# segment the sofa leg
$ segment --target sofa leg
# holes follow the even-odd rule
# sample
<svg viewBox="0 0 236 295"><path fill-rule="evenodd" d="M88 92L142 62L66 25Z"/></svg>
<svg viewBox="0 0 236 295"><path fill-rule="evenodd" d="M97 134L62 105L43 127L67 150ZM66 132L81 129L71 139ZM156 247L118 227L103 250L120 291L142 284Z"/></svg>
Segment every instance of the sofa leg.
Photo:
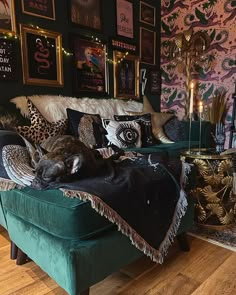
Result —
<svg viewBox="0 0 236 295"><path fill-rule="evenodd" d="M17 259L18 248L15 243L11 241L10 250L10 259L14 260Z"/></svg>
<svg viewBox="0 0 236 295"><path fill-rule="evenodd" d="M78 293L77 295L89 295L90 291L89 287L88 289L87 289L83 291Z"/></svg>
<svg viewBox="0 0 236 295"><path fill-rule="evenodd" d="M18 249L16 261L16 265L22 265L24 264L29 260L27 255L23 252L22 251L21 249Z"/></svg>
<svg viewBox="0 0 236 295"><path fill-rule="evenodd" d="M186 232L184 232L178 235L177 234L178 245L179 243L179 248L183 251L190 251L190 247L187 236Z"/></svg>

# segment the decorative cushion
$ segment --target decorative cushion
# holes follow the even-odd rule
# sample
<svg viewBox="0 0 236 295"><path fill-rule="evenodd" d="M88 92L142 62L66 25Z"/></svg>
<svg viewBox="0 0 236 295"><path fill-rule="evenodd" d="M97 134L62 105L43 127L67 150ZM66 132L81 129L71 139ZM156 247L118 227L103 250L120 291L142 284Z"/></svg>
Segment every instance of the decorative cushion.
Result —
<svg viewBox="0 0 236 295"><path fill-rule="evenodd" d="M64 241L67 239L86 239L91 238L115 226L107 219L98 214L91 206L90 201L82 201L76 198L74 199L65 197L60 189L51 190L37 190L27 187L20 190L12 190L5 192L1 192L1 196L4 208L16 216L23 219L28 225L32 224L37 227L47 232L52 236L60 237Z"/></svg>
<svg viewBox="0 0 236 295"><path fill-rule="evenodd" d="M182 121L178 120L178 118L177 117L173 117L170 119L164 124L163 129L165 133L169 139L175 142L184 141L185 139L185 123Z"/></svg>
<svg viewBox="0 0 236 295"><path fill-rule="evenodd" d="M162 143L173 143L165 134L163 130L163 126L170 118L174 116L174 114L164 113L155 112L151 105L146 96L144 96L143 101L143 110L140 114L140 112L131 112L127 111L128 114L133 115L139 115L147 113L151 113L152 125L152 132L155 138L161 142Z"/></svg>
<svg viewBox="0 0 236 295"><path fill-rule="evenodd" d="M98 148L105 147L107 143L106 136L105 138L106 131L103 127L101 118L99 114L90 114L81 112L71 109L67 108L66 110L67 112L69 129L69 133L74 136L78 137L86 146L93 148Z"/></svg>
<svg viewBox="0 0 236 295"><path fill-rule="evenodd" d="M51 123L47 121L29 99L28 98L27 103L29 111L31 125L29 126L19 126L16 128L18 132L28 140L33 143L41 143L46 139L51 136L57 136L55 135L65 134L65 132L67 128L67 119L63 119L56 122Z"/></svg>
<svg viewBox="0 0 236 295"><path fill-rule="evenodd" d="M152 133L151 114L149 113L141 115L124 115L118 116L120 115L114 115L114 119L117 121L134 121L138 123L140 125L141 129L141 136L142 146L147 147L145 146L150 146L154 144L155 144L155 142Z"/></svg>
<svg viewBox="0 0 236 295"><path fill-rule="evenodd" d="M0 130L0 177L4 178L9 179L8 173L6 171L3 161L3 150L5 146L10 145L16 145L25 146L24 142L20 135L15 132L6 130Z"/></svg>
<svg viewBox="0 0 236 295"><path fill-rule="evenodd" d="M103 125L107 132L106 136L110 144L113 144L120 148L124 148L141 147L142 142L141 141L141 130L140 126L137 122L133 121L118 122L113 120L107 119L102 119Z"/></svg>

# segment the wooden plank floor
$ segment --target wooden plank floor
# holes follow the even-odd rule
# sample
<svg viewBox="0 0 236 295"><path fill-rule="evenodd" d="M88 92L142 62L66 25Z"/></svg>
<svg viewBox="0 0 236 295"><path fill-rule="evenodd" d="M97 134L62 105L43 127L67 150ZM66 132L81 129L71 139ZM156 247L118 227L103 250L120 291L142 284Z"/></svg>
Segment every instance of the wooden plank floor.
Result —
<svg viewBox="0 0 236 295"><path fill-rule="evenodd" d="M209 295L220 295L224 294L231 295L236 295L236 253L220 247L195 238L190 237L191 248L191 252L180 252L176 244L171 248L170 252L163 265L154 264L148 259L144 257L135 263L126 267L119 272L113 274L106 279L91 288L91 295ZM66 295L67 293L61 288L45 273L32 261L22 266L16 266L15 261L9 260L9 250L10 252L9 240L7 232L0 229L0 295Z"/></svg>

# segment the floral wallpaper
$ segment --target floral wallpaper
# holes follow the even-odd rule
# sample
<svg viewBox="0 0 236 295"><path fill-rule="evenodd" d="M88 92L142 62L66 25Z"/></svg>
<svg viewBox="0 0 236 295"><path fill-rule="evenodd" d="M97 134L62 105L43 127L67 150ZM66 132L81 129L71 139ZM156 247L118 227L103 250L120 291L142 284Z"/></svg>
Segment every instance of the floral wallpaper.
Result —
<svg viewBox="0 0 236 295"><path fill-rule="evenodd" d="M185 73L185 63L173 63L170 59L170 45L177 34L192 28L193 32L202 31L206 32L210 38L210 45L207 51L207 57L203 62L196 64L192 70L198 72L197 79L197 89L195 95L195 108L197 108L197 103L198 99L203 99L205 111L210 103L215 92L222 88L227 91L228 111L225 122L227 133L227 138L226 145L228 145L229 135L229 129L231 124L232 110L232 95L236 90L236 84L234 84L236 80L236 0L161 0L161 58L162 80L161 111L174 111L180 118L184 118L184 109L186 100Z"/></svg>

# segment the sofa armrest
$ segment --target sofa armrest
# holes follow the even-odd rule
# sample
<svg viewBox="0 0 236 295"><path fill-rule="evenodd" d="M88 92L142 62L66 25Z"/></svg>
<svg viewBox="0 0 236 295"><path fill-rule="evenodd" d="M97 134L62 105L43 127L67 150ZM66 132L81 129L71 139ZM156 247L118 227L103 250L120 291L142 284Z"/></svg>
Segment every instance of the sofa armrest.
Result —
<svg viewBox="0 0 236 295"><path fill-rule="evenodd" d="M211 134L212 128L212 124L208 121L202 121L201 124L201 146L207 148L212 147L212 145L213 139ZM200 121L192 121L191 124L191 141L199 141L200 129ZM184 121L184 140L188 141L189 139L189 125L190 127L189 121Z"/></svg>

